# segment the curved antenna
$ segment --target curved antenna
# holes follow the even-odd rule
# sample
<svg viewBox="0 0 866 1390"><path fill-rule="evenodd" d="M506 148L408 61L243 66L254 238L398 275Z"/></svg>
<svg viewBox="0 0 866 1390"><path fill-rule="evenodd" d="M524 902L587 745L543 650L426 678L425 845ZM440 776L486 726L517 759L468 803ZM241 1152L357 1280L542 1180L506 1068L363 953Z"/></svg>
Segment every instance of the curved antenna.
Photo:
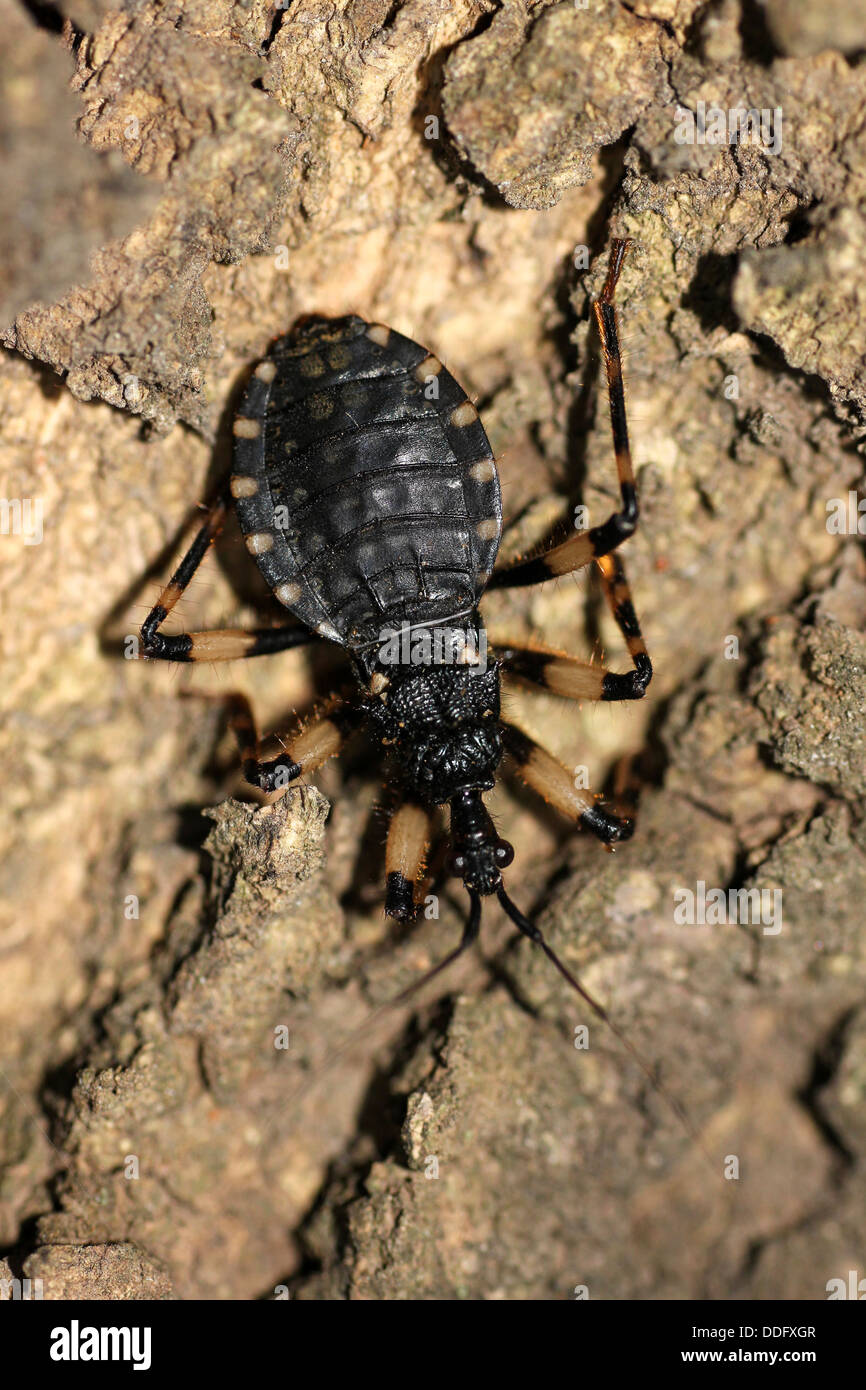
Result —
<svg viewBox="0 0 866 1390"><path fill-rule="evenodd" d="M404 1003L450 966L478 937L480 928L482 901L478 892L471 888L467 888L471 902L469 915L459 944L438 963L410 985L391 999L379 1006L371 1017L376 1017L380 1013Z"/></svg>
<svg viewBox="0 0 866 1390"><path fill-rule="evenodd" d="M331 1068L346 1052L372 1029L382 1016L403 1004L423 989L446 969L476 941L480 930L482 899L474 889L469 888L470 910L460 941L444 958L401 991L374 1008L360 1025L346 1036L341 1043L328 1054L306 1086L302 1086L291 1094L289 1100L297 1100L318 1083L324 1072Z"/></svg>
<svg viewBox="0 0 866 1390"><path fill-rule="evenodd" d="M708 1162L712 1161L684 1108L661 1082L630 1039L612 1019L606 1009L590 994L549 945L538 927L527 918L508 896L502 883L497 890L497 896L506 913L522 934L538 945L575 992L580 995L595 1013L605 1024L638 1065L653 1087L665 1101Z"/></svg>

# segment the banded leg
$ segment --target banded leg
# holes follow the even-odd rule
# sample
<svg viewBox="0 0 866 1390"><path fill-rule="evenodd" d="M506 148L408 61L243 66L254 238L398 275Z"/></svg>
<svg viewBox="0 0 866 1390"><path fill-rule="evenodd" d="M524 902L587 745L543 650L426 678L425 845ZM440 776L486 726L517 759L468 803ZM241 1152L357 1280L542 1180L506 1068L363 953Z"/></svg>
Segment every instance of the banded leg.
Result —
<svg viewBox="0 0 866 1390"><path fill-rule="evenodd" d="M577 534L540 556L516 563L495 572L490 581L489 588L522 587L579 570L592 560L609 554L636 530L639 512L628 433L620 349L614 296L629 241L617 239L613 242L605 285L593 307L600 334L606 371L610 414L621 499L621 509L610 516L604 523Z"/></svg>
<svg viewBox="0 0 866 1390"><path fill-rule="evenodd" d="M387 916L406 921L413 921L417 910L414 899L414 886L424 869L430 834L430 813L418 804L407 801L400 805L391 820L386 847L386 891L385 912Z"/></svg>
<svg viewBox="0 0 866 1390"><path fill-rule="evenodd" d="M522 780L561 813L588 830L608 846L630 838L634 830L634 822L601 809L593 799L591 792L578 790L568 769L548 752L513 725L502 724L504 746L514 760L518 773Z"/></svg>
<svg viewBox="0 0 866 1390"><path fill-rule="evenodd" d="M626 673L608 673L605 678L605 690L602 699L615 700L642 698L652 677L653 669L641 631L622 561L618 553L599 558L598 564L607 601L634 665L634 671Z"/></svg>
<svg viewBox="0 0 866 1390"><path fill-rule="evenodd" d="M159 629L179 600L223 527L227 511L226 499L220 498L210 507L206 519L169 582L165 587L141 627L142 656L146 659L182 662L223 661L274 653L313 641L318 636L304 627L252 629L226 629L170 635L162 634Z"/></svg>
<svg viewBox="0 0 866 1390"><path fill-rule="evenodd" d="M228 697L230 708L230 724L238 740L245 781L267 793L285 788L304 774L311 772L340 752L363 718L363 712L337 697L328 703L319 714L283 741L284 752L273 760L261 761L259 754L259 740L251 706L245 696L236 694Z"/></svg>
<svg viewBox="0 0 866 1390"><path fill-rule="evenodd" d="M558 653L537 649L513 648L501 652L504 683L507 689L509 678L528 683L570 699L598 701L621 701L642 699L652 676L652 666L635 612L623 566L617 554L598 560L607 600L635 665L632 671L620 673Z"/></svg>

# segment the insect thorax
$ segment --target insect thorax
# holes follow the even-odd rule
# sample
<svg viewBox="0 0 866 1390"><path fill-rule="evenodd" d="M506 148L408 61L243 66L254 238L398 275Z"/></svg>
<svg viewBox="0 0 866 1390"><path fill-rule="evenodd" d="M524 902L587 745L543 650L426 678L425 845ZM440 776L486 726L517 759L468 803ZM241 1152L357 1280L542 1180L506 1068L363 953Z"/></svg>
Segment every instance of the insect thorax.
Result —
<svg viewBox="0 0 866 1390"><path fill-rule="evenodd" d="M406 790L429 804L445 803L463 788L492 789L502 753L500 723L500 682L498 666L479 660L464 660L450 664L376 663L370 682L369 717L379 739L391 749L396 770ZM466 637L477 642L478 631L469 625Z"/></svg>

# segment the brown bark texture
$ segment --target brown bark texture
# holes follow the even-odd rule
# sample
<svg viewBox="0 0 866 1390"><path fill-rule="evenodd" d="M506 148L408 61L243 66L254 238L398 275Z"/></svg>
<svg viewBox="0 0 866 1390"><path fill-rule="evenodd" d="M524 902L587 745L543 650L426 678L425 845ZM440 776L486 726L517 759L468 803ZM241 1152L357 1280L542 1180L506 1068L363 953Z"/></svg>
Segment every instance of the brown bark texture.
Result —
<svg viewBox="0 0 866 1390"><path fill-rule="evenodd" d="M866 420L866 20L847 0L632 0L296 0L277 8L263 0L0 0L4 214L0 227L0 585L2 661L0 876L0 1241L7 1276L41 1278L44 1298L546 1299L825 1298L827 1281L862 1267L866 1248L866 841L863 715L866 702L866 510L858 512ZM617 503L609 421L591 309L614 235L633 239L618 292L642 522L622 553L657 673L644 702L584 706L526 693L513 717L611 801L639 783L638 833L612 855L504 777L490 800L501 832L517 846L508 886L689 1115L683 1124L623 1047L491 904L478 948L405 1008L369 1015L457 943L466 895L445 880L414 927L398 930L382 916L384 837L391 805L377 750L362 742L279 801L257 801L240 779L223 696L246 692L265 730L283 731L331 688L341 668L336 648L192 669L134 660L135 632L184 545L196 507L230 466L232 413L250 368L301 313L360 313L418 339L445 361L478 405L499 463L508 528L502 553L524 554L585 505L594 524ZM626 669L628 663L592 575L489 596L490 634L537 640ZM281 615L230 524L178 606L174 630L276 623ZM732 922L682 923L676 906L699 888L741 891ZM741 910L747 889L780 906L780 929Z"/></svg>

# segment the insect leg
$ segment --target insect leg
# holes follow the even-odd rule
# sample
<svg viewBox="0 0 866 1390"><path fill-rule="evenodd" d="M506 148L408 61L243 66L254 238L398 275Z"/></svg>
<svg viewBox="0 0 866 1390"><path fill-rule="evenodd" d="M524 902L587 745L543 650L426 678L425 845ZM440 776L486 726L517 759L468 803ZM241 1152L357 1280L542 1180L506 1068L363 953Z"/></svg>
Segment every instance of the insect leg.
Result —
<svg viewBox="0 0 866 1390"><path fill-rule="evenodd" d="M430 832L430 812L416 803L407 801L399 806L390 823L386 849L386 893L385 912L387 916L403 920L413 920L417 911L414 899L414 886L424 867Z"/></svg>
<svg viewBox="0 0 866 1390"><path fill-rule="evenodd" d="M652 666L633 605L624 569L618 555L612 555L598 560L606 598L635 665L632 671L620 673L558 653L541 649L509 648L501 652L505 687L513 680L533 685L571 699L597 701L621 701L642 699L652 676Z"/></svg>
<svg viewBox="0 0 866 1390"><path fill-rule="evenodd" d="M316 634L302 626L285 628L229 629L168 635L161 633L159 629L186 589L210 547L223 528L227 511L227 502L221 497L211 505L204 522L170 581L165 587L141 627L142 654L145 658L180 662L221 661L274 653L316 640Z"/></svg>
<svg viewBox="0 0 866 1390"><path fill-rule="evenodd" d="M606 844L612 845L630 838L634 829L633 821L603 810L596 803L590 789L579 789L571 772L554 757L515 726L503 722L502 729L505 748L514 760L518 774L522 780L561 813L592 833Z"/></svg>
<svg viewBox="0 0 866 1390"><path fill-rule="evenodd" d="M653 669L639 624L622 560L617 553L599 559L598 564L607 601L634 665L634 671L625 673L606 673L603 699L612 701L642 698L652 677Z"/></svg>
<svg viewBox="0 0 866 1390"><path fill-rule="evenodd" d="M601 294L593 307L600 334L606 371L610 414L621 499L621 509L613 514L603 523L573 536L538 557L520 561L493 574L488 588L521 587L576 571L602 556L607 556L636 530L639 512L628 433L618 328L614 300L615 290L629 242L618 239L613 242L606 281Z"/></svg>
<svg viewBox="0 0 866 1390"><path fill-rule="evenodd" d="M283 740L284 752L274 759L262 761L259 756L259 741L251 708L244 696L232 696L233 711L231 723L240 744L245 781L269 793L286 787L303 775L313 771L330 758L338 754L364 717L362 710L350 705L338 697L328 702L319 714Z"/></svg>

